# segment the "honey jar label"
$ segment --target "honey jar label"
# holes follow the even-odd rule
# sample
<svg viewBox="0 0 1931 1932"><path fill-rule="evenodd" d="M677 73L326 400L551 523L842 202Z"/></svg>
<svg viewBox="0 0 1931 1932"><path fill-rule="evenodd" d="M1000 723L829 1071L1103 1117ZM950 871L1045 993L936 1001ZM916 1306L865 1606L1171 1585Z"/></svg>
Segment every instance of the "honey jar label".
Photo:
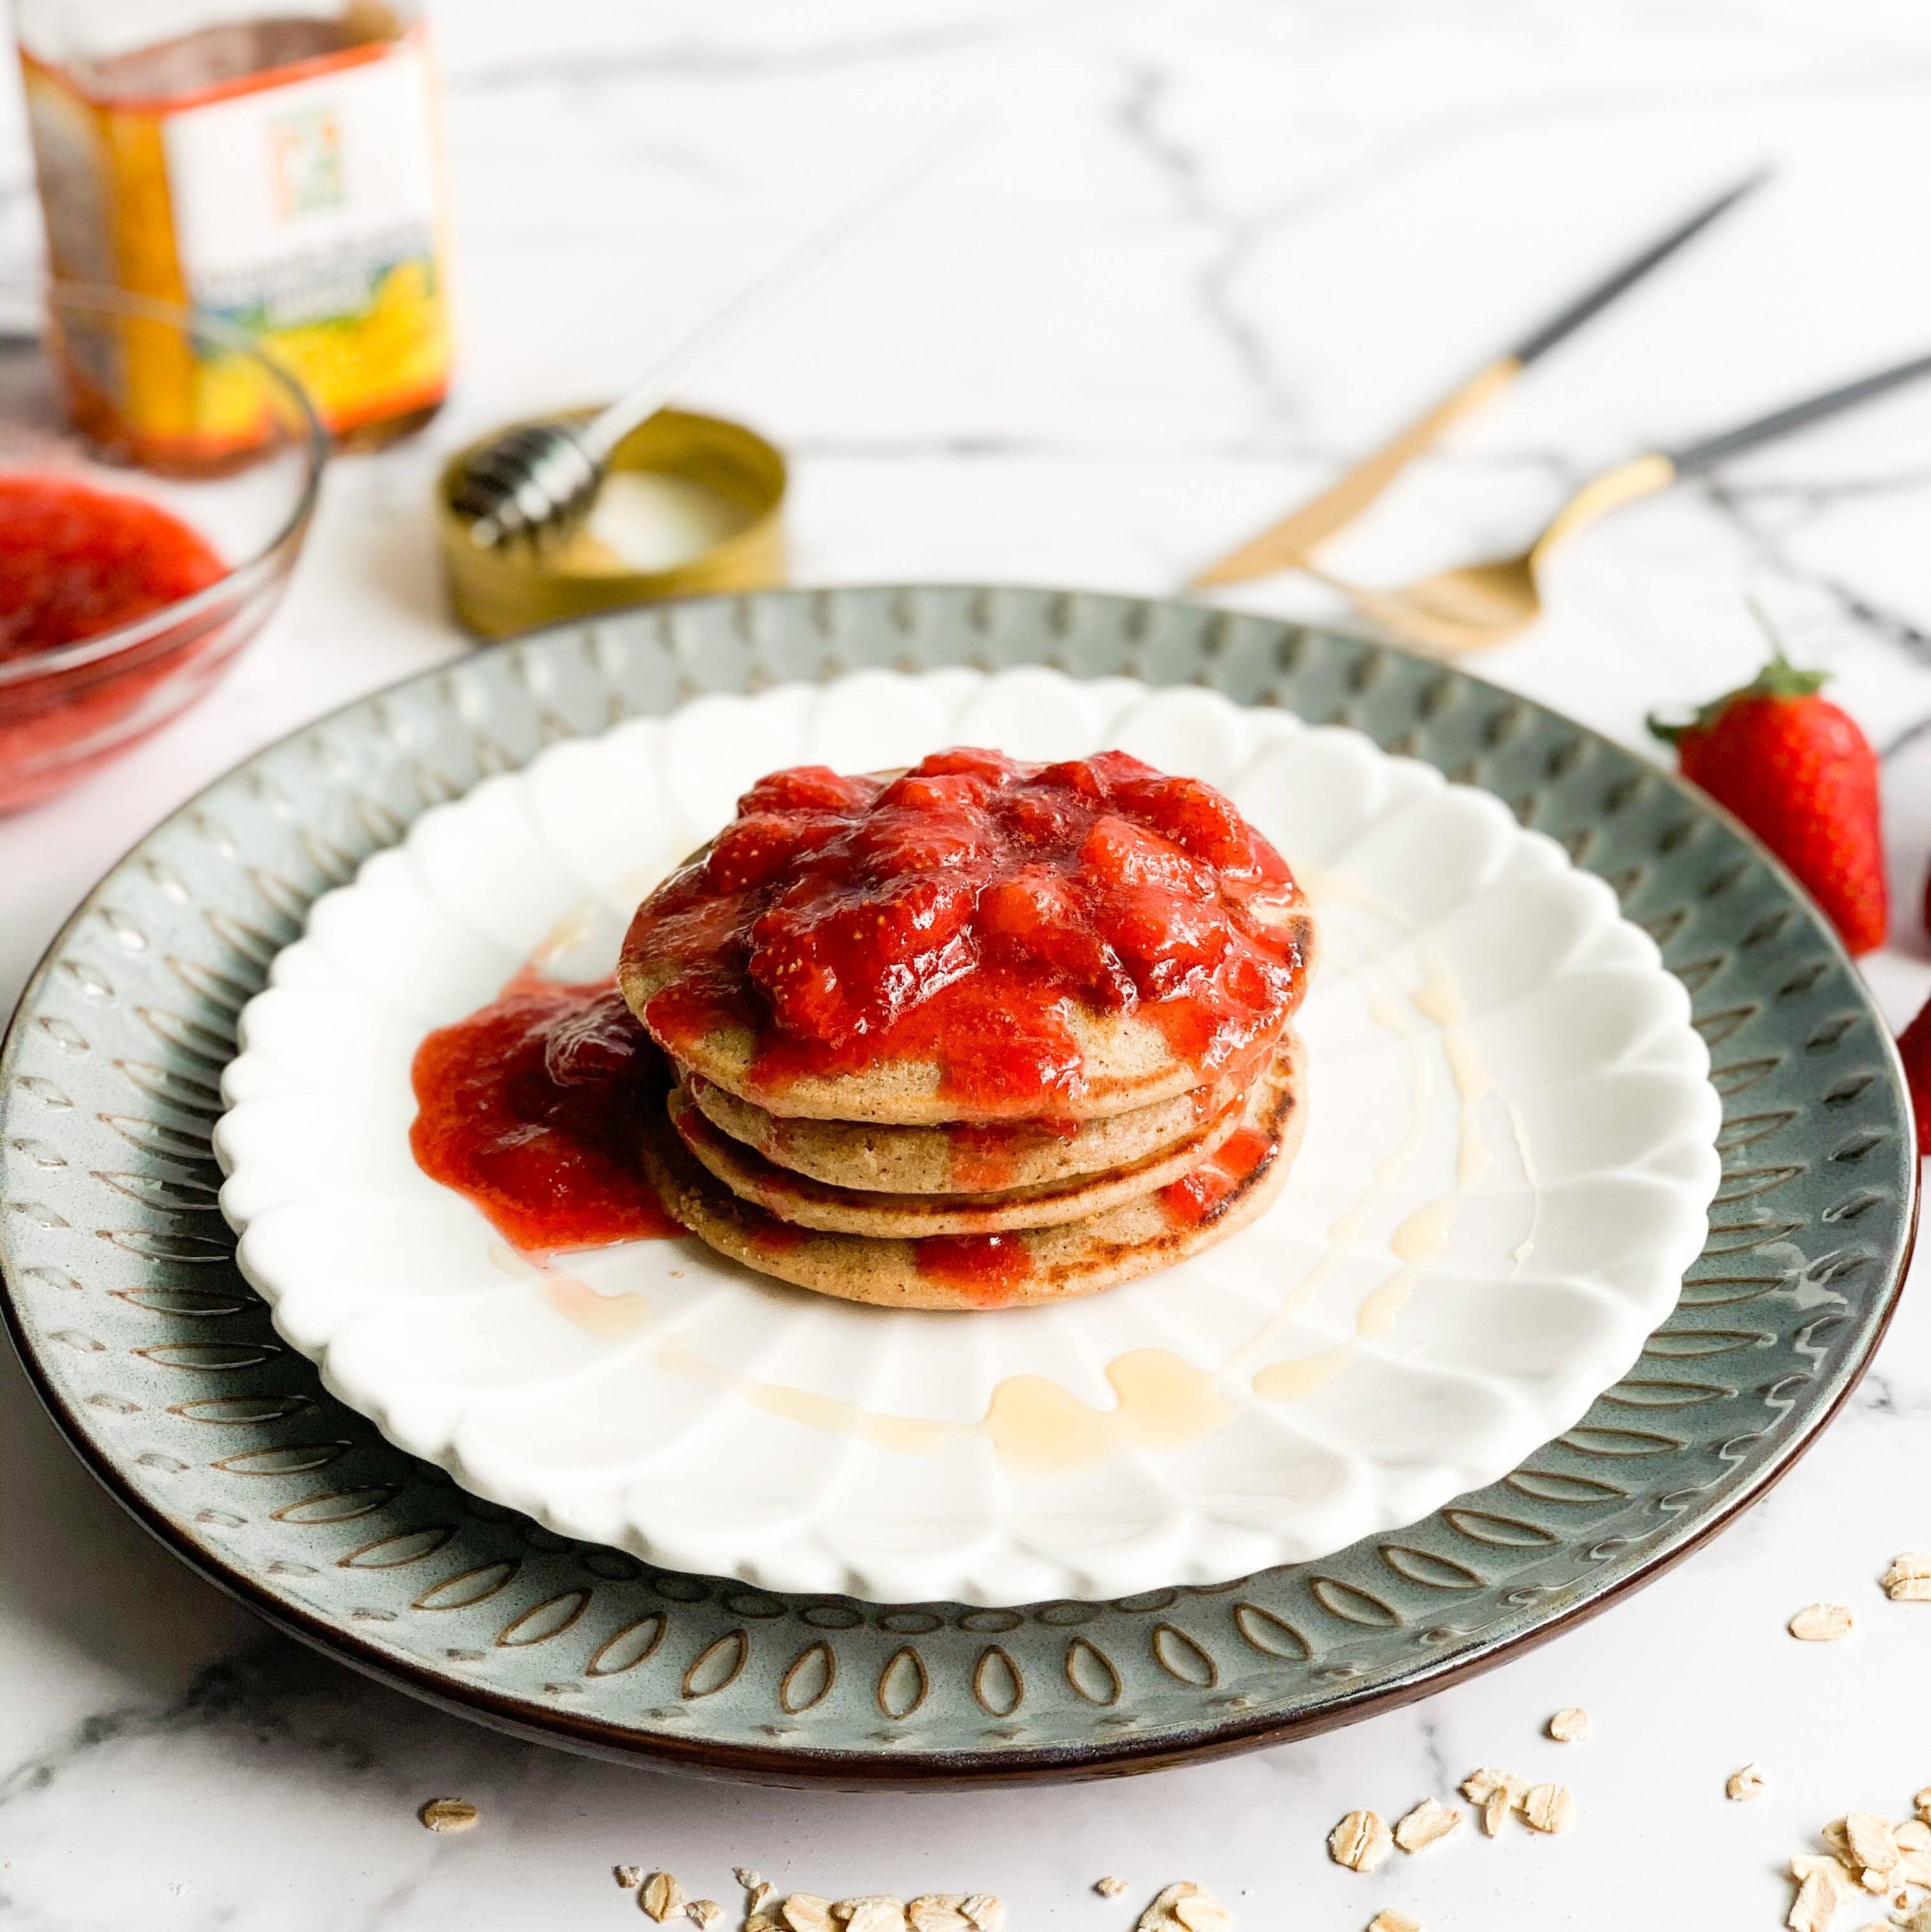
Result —
<svg viewBox="0 0 1931 1932"><path fill-rule="evenodd" d="M442 197L430 64L420 27L406 34L158 100L84 92L70 75L28 59L28 104L55 273L187 304L245 329L303 382L331 429L340 433L433 404L445 388L452 351L441 260ZM118 369L81 372L106 386L126 428L140 440L211 455L248 440L259 428L261 400L237 361L148 325L124 331Z"/></svg>

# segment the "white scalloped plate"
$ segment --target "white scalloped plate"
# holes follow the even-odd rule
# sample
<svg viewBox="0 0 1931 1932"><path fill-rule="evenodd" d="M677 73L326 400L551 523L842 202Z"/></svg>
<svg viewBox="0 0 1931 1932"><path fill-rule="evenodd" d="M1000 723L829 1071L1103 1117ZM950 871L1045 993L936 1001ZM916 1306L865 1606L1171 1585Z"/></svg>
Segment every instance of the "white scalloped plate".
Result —
<svg viewBox="0 0 1931 1932"><path fill-rule="evenodd" d="M322 899L246 1011L216 1141L242 1269L335 1393L471 1490L568 1534L623 1546L660 1564L784 1589L985 1604L1112 1596L1318 1558L1492 1482L1578 1420L1673 1307L1717 1184L1719 1105L1684 991L1603 885L1487 795L1338 730L1218 695L1025 670L885 674L698 700L673 714L564 743L418 820L406 838ZM409 1153L411 1054L423 1034L479 1005L546 941L572 935L550 969L571 978L609 970L622 926L643 890L721 823L756 776L791 762L878 770L960 741L1055 759L1114 745L1225 788L1297 868L1321 917L1324 955L1300 1022L1309 1066L1307 1138L1282 1196L1256 1226L1168 1273L1060 1307L960 1316L873 1310L770 1282L685 1240L634 1244L539 1268L512 1255L475 1208L421 1175ZM983 1426L995 1389L1027 1376L1083 1405L1095 1448L1054 1470ZM1107 1370L1125 1359L1210 1392L1206 1407L1123 1408Z"/></svg>

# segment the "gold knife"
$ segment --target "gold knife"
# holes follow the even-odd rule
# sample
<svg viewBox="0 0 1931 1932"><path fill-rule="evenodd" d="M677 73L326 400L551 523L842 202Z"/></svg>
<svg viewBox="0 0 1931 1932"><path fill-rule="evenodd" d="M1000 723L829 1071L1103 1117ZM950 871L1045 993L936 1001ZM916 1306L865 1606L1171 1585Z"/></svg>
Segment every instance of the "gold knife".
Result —
<svg viewBox="0 0 1931 1932"><path fill-rule="evenodd" d="M1189 587L1201 589L1258 578L1298 566L1318 547L1363 513L1411 462L1435 445L1453 424L1489 403L1533 363L1622 295L1770 177L1765 167L1734 185L1581 293L1518 344L1485 365L1333 483L1290 514L1196 574Z"/></svg>

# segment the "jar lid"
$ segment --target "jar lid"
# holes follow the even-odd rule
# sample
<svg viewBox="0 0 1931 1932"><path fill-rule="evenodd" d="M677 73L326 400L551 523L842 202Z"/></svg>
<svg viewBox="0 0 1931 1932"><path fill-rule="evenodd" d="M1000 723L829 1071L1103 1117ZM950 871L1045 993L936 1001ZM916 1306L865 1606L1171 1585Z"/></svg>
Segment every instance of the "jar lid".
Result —
<svg viewBox="0 0 1931 1932"><path fill-rule="evenodd" d="M589 519L564 542L542 548L516 543L488 549L474 542L451 502L453 488L474 454L503 433L501 429L457 452L443 467L436 488L436 520L455 616L471 632L493 638L625 605L678 596L767 588L782 583L786 566L781 510L787 482L786 461L776 447L745 426L718 416L664 408L626 435L611 454L604 484ZM597 411L587 408L525 421L589 420Z"/></svg>

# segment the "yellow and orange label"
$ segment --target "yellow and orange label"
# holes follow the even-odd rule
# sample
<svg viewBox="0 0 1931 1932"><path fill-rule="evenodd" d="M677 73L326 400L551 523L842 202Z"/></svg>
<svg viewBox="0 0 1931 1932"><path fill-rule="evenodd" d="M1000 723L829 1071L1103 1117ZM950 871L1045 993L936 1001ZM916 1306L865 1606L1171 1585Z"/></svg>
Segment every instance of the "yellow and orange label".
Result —
<svg viewBox="0 0 1931 1932"><path fill-rule="evenodd" d="M452 350L444 274L442 199L431 69L420 26L395 40L373 40L202 89L155 100L88 92L71 75L23 54L27 97L53 274L57 279L107 284L214 315L246 330L303 382L330 429L340 434L433 406L447 388ZM110 352L72 372L137 443L189 459L214 459L258 437L263 400L244 362L155 323L128 324Z"/></svg>

